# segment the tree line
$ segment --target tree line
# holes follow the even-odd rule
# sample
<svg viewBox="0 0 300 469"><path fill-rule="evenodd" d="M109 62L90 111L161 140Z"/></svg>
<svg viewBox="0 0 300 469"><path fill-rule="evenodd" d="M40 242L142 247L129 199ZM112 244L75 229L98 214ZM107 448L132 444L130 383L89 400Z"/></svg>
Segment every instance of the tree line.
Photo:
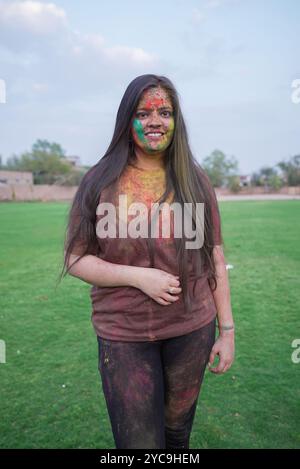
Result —
<svg viewBox="0 0 300 469"><path fill-rule="evenodd" d="M25 152L19 155L12 155L4 166L0 155L0 169L19 171L29 171L33 173L33 178L34 184L53 184L73 186L79 184L82 177L90 166L73 167L67 159L64 149L57 143L39 139L33 144L30 152ZM287 161L282 160L273 166L264 166L250 175L250 185L255 186L267 186L275 190L279 189L282 185L295 186L300 186L300 154L290 157ZM203 159L200 163L208 175L214 187L226 187L234 192L238 192L243 185L239 174L238 160L234 156L228 157L220 150L216 149L209 155Z"/></svg>
<svg viewBox="0 0 300 469"><path fill-rule="evenodd" d="M279 161L275 166L263 166L257 171L249 175L249 185L254 186L261 186L268 187L274 190L278 190L283 186L300 186L300 154L291 157L285 161ZM227 157L221 150L214 150L210 155L203 159L202 166L207 173L214 187L226 187L234 192L238 192L243 186L239 172L238 161L235 157Z"/></svg>
<svg viewBox="0 0 300 469"><path fill-rule="evenodd" d="M89 167L85 166L78 168L72 166L66 157L65 151L60 144L38 139L32 146L31 152L25 152L19 155L13 155L9 157L6 164L2 164L1 157L0 158L0 169L19 171L27 171L32 172L34 184L54 184L58 185L75 186L79 184L81 179Z"/></svg>

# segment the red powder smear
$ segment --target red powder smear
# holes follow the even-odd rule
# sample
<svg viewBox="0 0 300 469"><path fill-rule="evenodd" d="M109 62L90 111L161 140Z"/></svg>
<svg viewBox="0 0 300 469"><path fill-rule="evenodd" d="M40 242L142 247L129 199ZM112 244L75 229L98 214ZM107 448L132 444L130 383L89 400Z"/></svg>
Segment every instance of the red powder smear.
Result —
<svg viewBox="0 0 300 469"><path fill-rule="evenodd" d="M198 386L183 390L178 393L178 398L184 401L193 401L197 395L198 391Z"/></svg>
<svg viewBox="0 0 300 469"><path fill-rule="evenodd" d="M164 98L158 98L154 97L150 99L149 99L146 101L144 106L142 106L146 109L151 109L153 105L154 106L159 107L159 106L166 105L166 102Z"/></svg>

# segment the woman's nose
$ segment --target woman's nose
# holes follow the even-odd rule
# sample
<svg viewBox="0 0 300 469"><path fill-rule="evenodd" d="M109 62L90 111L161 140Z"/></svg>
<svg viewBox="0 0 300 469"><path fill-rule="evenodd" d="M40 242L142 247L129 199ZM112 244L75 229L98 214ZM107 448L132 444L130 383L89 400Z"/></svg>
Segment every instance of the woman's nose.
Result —
<svg viewBox="0 0 300 469"><path fill-rule="evenodd" d="M160 126L161 122L161 118L159 114L160 113L152 112L149 118L149 122L152 124L159 124Z"/></svg>

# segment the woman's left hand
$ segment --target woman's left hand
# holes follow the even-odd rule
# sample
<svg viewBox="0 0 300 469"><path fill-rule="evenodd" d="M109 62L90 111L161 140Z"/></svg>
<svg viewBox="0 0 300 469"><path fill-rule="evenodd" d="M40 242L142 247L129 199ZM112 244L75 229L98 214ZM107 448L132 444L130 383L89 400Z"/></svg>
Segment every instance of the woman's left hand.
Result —
<svg viewBox="0 0 300 469"><path fill-rule="evenodd" d="M208 366L210 371L217 374L221 373L225 373L231 366L234 360L234 352L235 348L234 341L234 331L227 331L221 334L220 334L215 343L211 351L209 358ZM211 367L217 355L219 357L219 361L216 367L213 368Z"/></svg>

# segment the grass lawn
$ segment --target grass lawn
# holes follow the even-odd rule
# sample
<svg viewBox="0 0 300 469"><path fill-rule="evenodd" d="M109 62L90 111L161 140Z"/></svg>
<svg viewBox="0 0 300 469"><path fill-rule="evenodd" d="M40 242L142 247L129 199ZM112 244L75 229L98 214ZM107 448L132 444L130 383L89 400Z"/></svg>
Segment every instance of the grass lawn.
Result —
<svg viewBox="0 0 300 469"><path fill-rule="evenodd" d="M91 311L89 295L90 285L69 276L55 290L55 284L61 265L64 227L68 209L68 203L1 203L0 207L1 225L0 288L0 338L6 342L6 364L0 364L0 447L5 448L115 448L97 366L97 343L90 319ZM283 201L250 201L220 202L226 259L234 268L229 271L233 309L236 325L236 357L234 365L226 374L217 376L207 370L199 400L191 438L191 448L295 448L300 446L300 365L292 362L292 341L300 336L300 238L300 200Z"/></svg>

